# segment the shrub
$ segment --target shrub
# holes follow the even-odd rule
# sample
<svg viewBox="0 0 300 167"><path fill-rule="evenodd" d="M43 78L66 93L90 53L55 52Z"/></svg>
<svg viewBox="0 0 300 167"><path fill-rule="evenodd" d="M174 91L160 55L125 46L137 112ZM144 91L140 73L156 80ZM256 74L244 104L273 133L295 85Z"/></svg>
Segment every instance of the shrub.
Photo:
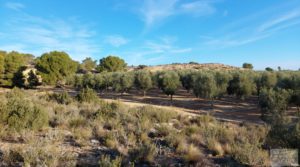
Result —
<svg viewBox="0 0 300 167"><path fill-rule="evenodd" d="M72 101L72 99L68 93L69 92L64 91L60 93L54 93L50 95L49 94L49 99L53 100L60 104L63 104L67 105L71 103Z"/></svg>
<svg viewBox="0 0 300 167"><path fill-rule="evenodd" d="M243 164L249 165L252 166L268 166L269 164L269 156L267 151L263 150L257 146L256 145L252 145L249 143L240 143L242 144L237 144L233 146L232 150L233 158L239 162Z"/></svg>
<svg viewBox="0 0 300 167"><path fill-rule="evenodd" d="M47 125L48 125L48 114L41 107L34 104L30 101L26 99L25 98L23 92L18 89L13 90L7 94L7 102L3 108L1 109L0 116L4 122L4 124L8 124L9 128L19 131L20 131L24 129L29 129L36 130L42 128Z"/></svg>
<svg viewBox="0 0 300 167"><path fill-rule="evenodd" d="M92 89L88 88L84 88L83 90L82 88L77 96L77 100L82 103L83 102L87 102L89 103L97 101L99 99L96 92Z"/></svg>

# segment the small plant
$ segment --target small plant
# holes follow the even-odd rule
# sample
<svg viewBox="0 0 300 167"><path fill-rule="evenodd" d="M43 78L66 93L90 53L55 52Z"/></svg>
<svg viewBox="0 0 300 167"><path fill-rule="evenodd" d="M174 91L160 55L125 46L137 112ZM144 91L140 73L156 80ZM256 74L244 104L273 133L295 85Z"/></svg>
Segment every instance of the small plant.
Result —
<svg viewBox="0 0 300 167"><path fill-rule="evenodd" d="M92 89L88 88L83 88L85 89L81 89L81 90L77 96L78 101L82 103L82 102L86 102L89 103L97 101L98 99L97 93Z"/></svg>
<svg viewBox="0 0 300 167"><path fill-rule="evenodd" d="M58 93L54 93L50 95L49 94L49 99L53 100L60 104L64 104L67 105L71 103L72 101L72 99L68 93L69 92L63 91L65 92Z"/></svg>
<svg viewBox="0 0 300 167"><path fill-rule="evenodd" d="M191 163L196 163L202 159L203 159L203 155L201 151L198 149L200 148L198 148L192 144L190 145L189 146L184 156L183 157L186 162Z"/></svg>

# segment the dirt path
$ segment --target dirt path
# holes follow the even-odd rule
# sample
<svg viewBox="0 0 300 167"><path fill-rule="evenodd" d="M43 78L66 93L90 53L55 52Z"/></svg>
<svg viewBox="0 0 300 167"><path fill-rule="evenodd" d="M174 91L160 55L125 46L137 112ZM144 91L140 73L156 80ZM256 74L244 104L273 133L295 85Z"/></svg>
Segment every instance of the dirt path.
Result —
<svg viewBox="0 0 300 167"><path fill-rule="evenodd" d="M142 106L147 105L166 109L178 112L182 114L197 115L201 115L209 113L211 115L222 121L227 121L237 123L247 122L250 123L262 124L263 123L260 118L260 113L259 109L257 105L257 97L252 97L245 100L239 100L233 97L226 97L219 100L215 100L213 110L209 100L195 98L192 94L188 93L184 90L180 90L175 96L172 103L169 98L158 90L152 90L146 94L148 96L143 97L141 93L135 90L131 90L129 94L125 94L121 95L117 93L112 92L108 92L98 95L103 99L107 101L120 101L130 106Z"/></svg>

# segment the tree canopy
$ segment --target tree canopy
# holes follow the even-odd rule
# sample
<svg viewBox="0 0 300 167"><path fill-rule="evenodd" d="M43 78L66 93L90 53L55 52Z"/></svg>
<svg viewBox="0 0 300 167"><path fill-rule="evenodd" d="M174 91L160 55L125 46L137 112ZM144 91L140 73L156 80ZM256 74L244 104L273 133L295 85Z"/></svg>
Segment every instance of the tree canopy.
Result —
<svg viewBox="0 0 300 167"><path fill-rule="evenodd" d="M85 58L80 65L80 69L79 70L83 72L90 72L95 69L97 65L97 61L94 61L92 58L88 57L89 58Z"/></svg>
<svg viewBox="0 0 300 167"><path fill-rule="evenodd" d="M15 85L14 81L17 73L25 66L33 62L33 56L29 54L24 54L13 51L8 53L4 52L0 52L0 85L3 86L10 86L8 87Z"/></svg>
<svg viewBox="0 0 300 167"><path fill-rule="evenodd" d="M161 83L162 89L165 94L170 95L172 101L173 96L175 93L180 84L180 80L179 76L176 72L172 71L168 71L168 72L163 73L161 77Z"/></svg>
<svg viewBox="0 0 300 167"><path fill-rule="evenodd" d="M145 95L147 90L151 88L152 87L152 83L151 74L147 71L142 70L135 73L135 84L137 88L143 91L144 97Z"/></svg>
<svg viewBox="0 0 300 167"><path fill-rule="evenodd" d="M248 63L244 63L243 66L243 68L248 69L253 69L254 68L252 64Z"/></svg>
<svg viewBox="0 0 300 167"><path fill-rule="evenodd" d="M100 72L119 72L124 71L127 65L124 60L118 57L114 56L109 56L104 58L103 57L100 61L100 64L98 65L97 70Z"/></svg>
<svg viewBox="0 0 300 167"><path fill-rule="evenodd" d="M36 63L36 67L42 77L44 82L52 85L57 83L58 82L63 80L64 78L73 74L77 71L78 67L78 63L72 60L67 53L63 52L53 51L48 53L44 53L42 56L37 59Z"/></svg>

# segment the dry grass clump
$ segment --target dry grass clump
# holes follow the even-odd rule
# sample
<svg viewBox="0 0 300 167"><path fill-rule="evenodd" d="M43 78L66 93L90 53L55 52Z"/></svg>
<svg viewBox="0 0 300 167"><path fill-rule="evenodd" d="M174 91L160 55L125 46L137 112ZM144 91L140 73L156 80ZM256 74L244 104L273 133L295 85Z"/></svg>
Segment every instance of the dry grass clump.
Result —
<svg viewBox="0 0 300 167"><path fill-rule="evenodd" d="M223 156L224 155L224 151L222 146L220 142L219 142L214 139L210 139L212 140L209 140L207 145L208 149L212 150L214 154L215 155L219 156Z"/></svg>
<svg viewBox="0 0 300 167"><path fill-rule="evenodd" d="M114 158L112 158L108 155L102 155L100 158L99 162L99 166L104 167L121 167L122 163L122 157L117 157L113 159Z"/></svg>
<svg viewBox="0 0 300 167"><path fill-rule="evenodd" d="M199 149L199 148L192 144L190 144L187 148L185 152L185 155L183 157L186 162L191 163L196 163L201 160L203 159L203 154Z"/></svg>
<svg viewBox="0 0 300 167"><path fill-rule="evenodd" d="M56 146L52 145L52 143L48 143L47 141L43 141L39 142L36 141L32 143L28 143L28 145L19 147L13 148L5 152L2 161L4 161L0 163L0 165L7 166L57 166L61 165L68 166L75 166L76 162L76 155L74 154L68 153L64 153Z"/></svg>

